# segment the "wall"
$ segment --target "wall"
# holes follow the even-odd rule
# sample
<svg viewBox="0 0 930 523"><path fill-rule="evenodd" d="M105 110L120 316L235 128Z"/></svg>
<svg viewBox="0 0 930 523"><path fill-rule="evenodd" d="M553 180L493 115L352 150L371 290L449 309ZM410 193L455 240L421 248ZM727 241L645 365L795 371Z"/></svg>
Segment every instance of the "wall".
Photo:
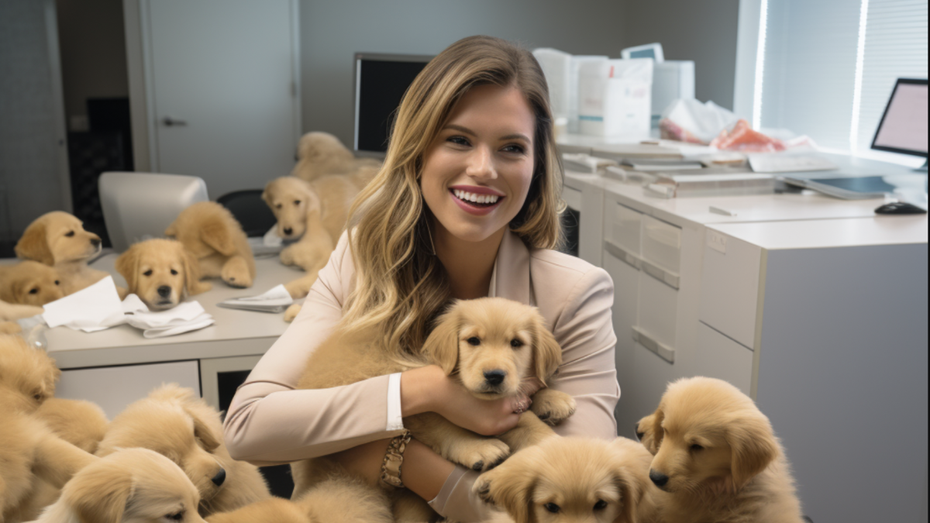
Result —
<svg viewBox="0 0 930 523"><path fill-rule="evenodd" d="M301 0L300 18L303 132L319 130L333 133L348 145L352 141L353 93L352 59L355 52L435 54L459 38L474 34L487 34L517 41L529 48L552 47L574 54L601 54L619 58L620 48L657 41L663 42L667 59L691 59L696 61L696 96L702 100L712 100L725 107L732 107L735 66L739 0L584 0L573 2L554 0L474 0L467 3L429 0L346 0L338 2L323 0Z"/></svg>
<svg viewBox="0 0 930 523"><path fill-rule="evenodd" d="M86 117L86 98L125 97L129 95L125 39L122 0L56 0L57 7L62 71L66 113L71 131L74 117Z"/></svg>

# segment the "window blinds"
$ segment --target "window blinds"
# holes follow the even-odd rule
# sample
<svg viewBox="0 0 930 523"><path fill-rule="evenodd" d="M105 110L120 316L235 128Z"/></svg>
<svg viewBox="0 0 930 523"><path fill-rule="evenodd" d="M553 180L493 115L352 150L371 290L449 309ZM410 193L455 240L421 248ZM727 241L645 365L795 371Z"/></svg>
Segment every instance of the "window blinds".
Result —
<svg viewBox="0 0 930 523"><path fill-rule="evenodd" d="M761 127L783 129L811 136L821 147L842 151L865 152L868 148L897 77L927 78L927 0L768 0L764 19L766 24L761 83L756 89L761 91Z"/></svg>

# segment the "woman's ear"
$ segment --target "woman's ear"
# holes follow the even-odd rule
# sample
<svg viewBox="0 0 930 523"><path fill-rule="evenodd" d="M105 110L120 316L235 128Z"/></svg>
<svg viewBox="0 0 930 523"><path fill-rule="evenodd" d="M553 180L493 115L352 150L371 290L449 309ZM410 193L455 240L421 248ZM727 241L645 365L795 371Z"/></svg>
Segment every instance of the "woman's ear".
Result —
<svg viewBox="0 0 930 523"><path fill-rule="evenodd" d="M115 262L115 269L126 281L128 289L130 293L135 293L137 289L139 251L138 244L133 244L130 248L118 257Z"/></svg>
<svg viewBox="0 0 930 523"><path fill-rule="evenodd" d="M727 424L727 429L726 439L732 450L731 465L731 473L734 487L738 490L766 468L779 454L780 450L771 427L769 420L760 413L747 419L740 419Z"/></svg>
<svg viewBox="0 0 930 523"><path fill-rule="evenodd" d="M179 246L180 255L182 260L182 264L184 272L185 286L188 295L196 295L210 290L212 287L211 283L201 281L201 275L199 263L183 246Z"/></svg>
<svg viewBox="0 0 930 523"><path fill-rule="evenodd" d="M431 362L440 366L447 375L451 375L458 366L459 346L460 318L456 308L457 302L451 306L449 310L439 317L434 328L424 343L423 352Z"/></svg>
<svg viewBox="0 0 930 523"><path fill-rule="evenodd" d="M67 484L63 495L78 517L80 522L116 522L121 521L128 502L134 492L134 486L131 472L123 467L114 466L101 466L81 474Z"/></svg>
<svg viewBox="0 0 930 523"><path fill-rule="evenodd" d="M530 447L515 454L496 468L484 473L478 477L473 487L474 492L485 502L507 512L514 519L515 523L535 523L532 498L539 468L539 461L544 457L538 447Z"/></svg>
<svg viewBox="0 0 930 523"><path fill-rule="evenodd" d="M546 327L542 319L536 319L534 327L534 354L536 375L539 380L546 384L548 379L555 374L562 362L562 350L554 337Z"/></svg>
<svg viewBox="0 0 930 523"><path fill-rule="evenodd" d="M22 259L34 260L47 265L54 265L55 261L54 256L49 247L46 234L46 226L42 223L32 223L25 231L23 235L16 245L14 250L17 256Z"/></svg>

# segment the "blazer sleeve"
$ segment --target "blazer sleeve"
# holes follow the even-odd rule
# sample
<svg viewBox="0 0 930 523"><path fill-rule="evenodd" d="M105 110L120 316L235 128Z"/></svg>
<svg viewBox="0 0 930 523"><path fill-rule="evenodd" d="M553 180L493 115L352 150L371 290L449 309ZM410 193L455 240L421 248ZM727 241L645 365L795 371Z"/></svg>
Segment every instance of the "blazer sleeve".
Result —
<svg viewBox="0 0 930 523"><path fill-rule="evenodd" d="M381 376L345 386L315 390L297 390L296 386L309 356L330 333L342 317L342 308L354 270L348 248L347 234L343 234L327 265L320 272L298 316L262 358L236 393L231 403L224 425L225 440L231 457L261 466L279 464L326 455L369 442L395 436L402 431L387 431L388 376Z"/></svg>
<svg viewBox="0 0 930 523"><path fill-rule="evenodd" d="M617 379L615 356L616 339L612 322L612 310L614 295L613 282L605 270L593 266L579 278L566 299L565 306L554 322L553 333L563 350L563 362L556 376L550 380L549 387L572 395L577 402L577 410L571 417L554 429L560 436L581 436L608 439L616 438L617 430L614 412L620 396L620 388ZM492 512L471 490L479 474L458 466L446 481L439 494L430 504L437 512L446 517L464 523L484 521Z"/></svg>

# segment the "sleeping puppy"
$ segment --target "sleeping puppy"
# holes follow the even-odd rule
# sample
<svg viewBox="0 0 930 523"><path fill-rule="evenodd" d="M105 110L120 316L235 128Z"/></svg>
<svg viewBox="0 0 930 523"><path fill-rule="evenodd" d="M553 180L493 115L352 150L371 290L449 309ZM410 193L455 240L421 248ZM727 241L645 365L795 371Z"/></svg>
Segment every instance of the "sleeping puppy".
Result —
<svg viewBox="0 0 930 523"><path fill-rule="evenodd" d="M58 269L64 294L68 295L85 288L108 276L107 272L90 268L86 261L99 252L101 248L101 239L95 234L84 230L82 223L79 219L68 213L60 211L54 211L43 215L30 224L15 247L16 254L20 259L33 260ZM126 295L125 289L117 288L121 299Z"/></svg>
<svg viewBox="0 0 930 523"><path fill-rule="evenodd" d="M41 404L36 413L36 417L44 422L47 427L56 435L66 441L91 454L95 453L99 444L105 436L109 423L101 407L89 401L57 398L51 397Z"/></svg>
<svg viewBox="0 0 930 523"><path fill-rule="evenodd" d="M116 259L115 268L126 280L129 292L137 294L144 303L152 310L166 310L175 306L187 296L202 293L212 288L209 283L200 281L200 269L197 260L185 250L182 242L166 239L150 239L133 245Z"/></svg>
<svg viewBox="0 0 930 523"><path fill-rule="evenodd" d="M589 438L566 437L549 439L536 446L521 450L495 469L479 476L472 490L483 500L508 514L492 519L496 522L535 523L657 523L661 521L658 511L665 495L648 479L648 469L652 457L641 445L625 438L608 441Z"/></svg>
<svg viewBox="0 0 930 523"><path fill-rule="evenodd" d="M480 399L495 399L517 395L523 383L535 376L545 384L561 363L561 350L535 308L501 298L484 298L476 300L457 301L439 319L424 345L422 357L388 353L370 349L372 334L339 330L316 349L307 362L297 387L305 389L319 389L354 383L370 377L393 373L429 364L438 364L447 375L455 376L469 392ZM556 434L540 418L552 424L560 423L575 411L574 399L567 394L544 388L537 393L531 410L520 417L517 427L497 438L484 437L456 426L435 412L404 418L404 424L417 440L429 446L444 458L477 471L487 470L503 460L514 450L535 444ZM314 482L314 476L327 468L326 457L292 464L296 496L303 494ZM433 514L427 505L414 503L410 513L395 514L398 521L421 521ZM409 363L399 362L406 357Z"/></svg>
<svg viewBox="0 0 930 523"><path fill-rule="evenodd" d="M4 398L4 402L18 411L30 414L35 413L44 402L53 395L61 372L55 365L54 361L45 351L31 348L20 336L0 335L0 393Z"/></svg>
<svg viewBox="0 0 930 523"><path fill-rule="evenodd" d="M108 430L96 453L100 457L108 456L121 448L140 447L153 450L168 457L183 469L200 494L200 513L205 516L217 512L231 511L260 500L267 499L270 495L263 478L257 468L245 462L234 461L229 455L222 439L222 428L219 413L195 395L194 391L171 384L154 389L147 397L132 404L112 420Z"/></svg>
<svg viewBox="0 0 930 523"><path fill-rule="evenodd" d="M175 238L183 244L185 249L197 259L201 275L206 278L220 277L226 283L232 287L241 288L251 287L256 273L254 258L246 236L241 226L227 209L215 202L198 202L186 208L166 230L164 234Z"/></svg>
<svg viewBox="0 0 930 523"><path fill-rule="evenodd" d="M34 261L23 261L11 266L0 266L0 300L10 304L27 305L38 307L59 299L65 296L59 272L53 267Z"/></svg>
<svg viewBox="0 0 930 523"><path fill-rule="evenodd" d="M649 475L654 484L671 495L664 511L667 523L706 521L722 523L803 523L801 511L789 465L767 417L760 412L752 400L731 384L718 379L695 377L670 383L654 414L646 419L645 432L651 432L650 451L655 453Z"/></svg>
<svg viewBox="0 0 930 523"><path fill-rule="evenodd" d="M335 136L324 132L310 132L302 136L298 145L298 161L290 175L310 182L324 175L337 174L349 174L365 167L380 167L380 163L372 159L356 159L350 150L343 145Z"/></svg>
<svg viewBox="0 0 930 523"><path fill-rule="evenodd" d="M176 464L160 454L146 449L133 448L119 451L88 466L79 472L64 488L61 496L56 503L48 508L35 523L204 523L197 510L200 500L199 493Z"/></svg>

